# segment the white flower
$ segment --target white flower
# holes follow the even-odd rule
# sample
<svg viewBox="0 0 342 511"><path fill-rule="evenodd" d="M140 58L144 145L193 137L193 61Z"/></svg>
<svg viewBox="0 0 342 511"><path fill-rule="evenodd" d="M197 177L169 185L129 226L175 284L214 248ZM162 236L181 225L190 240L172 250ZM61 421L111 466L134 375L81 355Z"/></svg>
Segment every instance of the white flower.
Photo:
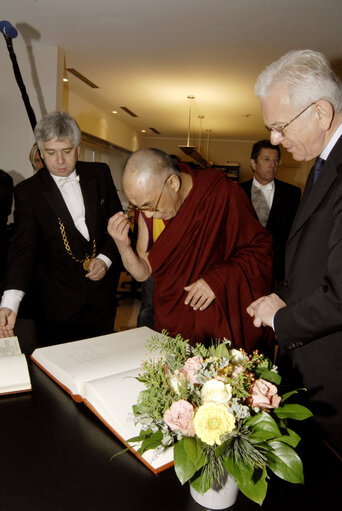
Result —
<svg viewBox="0 0 342 511"><path fill-rule="evenodd" d="M180 378L175 374L173 374L169 379L169 383L172 389L173 389L175 393L179 394L180 390L179 388L180 386Z"/></svg>
<svg viewBox="0 0 342 511"><path fill-rule="evenodd" d="M248 357L242 352L240 350L232 349L231 352L231 363L235 365L239 365L244 366L248 363Z"/></svg>
<svg viewBox="0 0 342 511"><path fill-rule="evenodd" d="M201 395L203 403L212 402L218 404L224 404L231 400L232 394L231 384L224 384L224 382L215 379L211 379L204 384L201 391Z"/></svg>

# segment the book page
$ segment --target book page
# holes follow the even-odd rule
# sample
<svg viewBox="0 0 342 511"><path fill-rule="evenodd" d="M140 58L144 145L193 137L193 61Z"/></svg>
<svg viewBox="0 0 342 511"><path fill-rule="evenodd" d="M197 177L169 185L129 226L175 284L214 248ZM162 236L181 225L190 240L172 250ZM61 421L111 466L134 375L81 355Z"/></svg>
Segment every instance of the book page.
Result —
<svg viewBox="0 0 342 511"><path fill-rule="evenodd" d="M154 334L158 335L156 332L146 327L134 329L89 339L35 349L31 357L36 361L73 394L83 396L83 386L84 382L134 369L138 369L147 355L146 342Z"/></svg>
<svg viewBox="0 0 342 511"><path fill-rule="evenodd" d="M0 357L7 356L9 356L21 354L21 351L18 339L18 338L14 336L12 337L0 338Z"/></svg>
<svg viewBox="0 0 342 511"><path fill-rule="evenodd" d="M31 389L30 375L29 374L26 358L24 354L17 355L0 357L0 394L13 392L17 392Z"/></svg>
<svg viewBox="0 0 342 511"><path fill-rule="evenodd" d="M137 403L138 395L146 386L135 379L140 370L132 370L124 373L113 375L88 382L85 387L85 399L87 403L91 405L102 419L125 441L139 434L141 426L134 424L132 406ZM169 448L158 455L152 450L145 453L142 457L151 465L156 469L173 461L173 449ZM139 446L135 448L138 450Z"/></svg>

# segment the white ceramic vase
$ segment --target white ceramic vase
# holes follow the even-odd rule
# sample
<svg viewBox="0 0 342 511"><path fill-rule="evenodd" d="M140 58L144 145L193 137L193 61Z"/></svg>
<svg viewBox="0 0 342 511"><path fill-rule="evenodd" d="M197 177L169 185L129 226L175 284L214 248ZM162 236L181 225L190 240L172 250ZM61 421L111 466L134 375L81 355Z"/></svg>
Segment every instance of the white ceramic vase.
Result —
<svg viewBox="0 0 342 511"><path fill-rule="evenodd" d="M197 492L190 484L190 491L191 495L196 502L202 506L210 510L225 509L231 506L236 502L238 494L238 487L232 475L226 472L224 477L223 486L217 486L214 482L214 484L208 491L203 494Z"/></svg>

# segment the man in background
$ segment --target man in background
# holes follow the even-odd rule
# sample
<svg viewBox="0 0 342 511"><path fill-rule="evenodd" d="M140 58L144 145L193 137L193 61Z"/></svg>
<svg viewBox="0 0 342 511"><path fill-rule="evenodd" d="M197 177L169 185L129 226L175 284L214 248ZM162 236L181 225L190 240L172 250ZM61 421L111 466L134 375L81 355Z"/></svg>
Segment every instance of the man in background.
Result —
<svg viewBox="0 0 342 511"><path fill-rule="evenodd" d="M108 166L102 163L78 162L81 133L76 121L67 113L55 112L47 115L35 127L35 137L45 164L36 174L15 187L14 233L9 251L4 294L1 302L0 317L0 335L5 336L12 335L20 303L25 293L32 292L30 304L33 309L37 323L41 344L51 344L106 334L113 331L116 308L116 288L121 265L115 244L106 231L108 219L122 208Z"/></svg>
<svg viewBox="0 0 342 511"><path fill-rule="evenodd" d="M301 195L301 191L299 187L286 183L275 178L278 170L280 159L280 152L279 145L275 146L268 140L260 140L253 145L251 156L250 164L254 177L250 180L241 184L251 201L259 220L262 224L272 234L274 255L274 281L279 283L283 280L285 271L285 247L292 223L298 207Z"/></svg>
<svg viewBox="0 0 342 511"><path fill-rule="evenodd" d="M271 134L271 142L276 145L281 143L297 161L307 161L318 157L308 177L304 193L290 232L286 249L285 281L274 293L254 301L247 310L254 319L255 326L273 325L281 351L286 354L292 370L291 374L292 382L308 389L307 395L316 423L320 425L329 441L342 452L342 242L342 83L333 71L323 54L309 50L291 51L266 68L259 76L255 87L256 95L260 98L265 124Z"/></svg>
<svg viewBox="0 0 342 511"><path fill-rule="evenodd" d="M10 235L9 231L7 227L8 216L11 214L13 197L13 178L6 172L0 169L0 291L2 293L5 270L5 266L8 247Z"/></svg>
<svg viewBox="0 0 342 511"><path fill-rule="evenodd" d="M244 192L223 173L212 169L179 171L166 153L157 149L142 149L132 154L127 160L123 176L123 187L126 195L134 207L143 212L146 218L161 219L167 224L148 252L150 231L140 214L136 252L132 248L129 236L129 219L122 213L115 214L109 222L108 230L117 244L125 268L138 281L144 281L152 274L154 278L154 328L159 331L165 329L173 336L179 334L193 342L204 342L216 337L230 339L235 347L242 347L250 351L265 340L264 332L258 332L250 322L244 306L251 296L260 296L263 289L270 289L272 272L271 251L272 240L268 232L260 225Z"/></svg>

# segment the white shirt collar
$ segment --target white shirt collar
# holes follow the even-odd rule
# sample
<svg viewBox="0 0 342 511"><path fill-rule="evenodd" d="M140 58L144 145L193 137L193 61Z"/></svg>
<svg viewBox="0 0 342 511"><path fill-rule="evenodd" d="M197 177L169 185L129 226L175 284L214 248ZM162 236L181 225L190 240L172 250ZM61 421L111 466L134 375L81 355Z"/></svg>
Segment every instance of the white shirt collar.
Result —
<svg viewBox="0 0 342 511"><path fill-rule="evenodd" d="M70 177L73 178L77 176L76 169L74 169L74 170L69 176L65 177L61 176L57 176L53 174L50 172L51 177L52 177L57 185L58 186L61 181Z"/></svg>
<svg viewBox="0 0 342 511"><path fill-rule="evenodd" d="M257 181L255 177L253 179L252 185L255 189L256 188L263 190L271 190L271 192L274 188L274 180L273 180L269 183L265 185L263 185Z"/></svg>
<svg viewBox="0 0 342 511"><path fill-rule="evenodd" d="M327 159L330 153L338 140L342 134L342 122L338 127L326 146L320 155L321 158L325 160Z"/></svg>

